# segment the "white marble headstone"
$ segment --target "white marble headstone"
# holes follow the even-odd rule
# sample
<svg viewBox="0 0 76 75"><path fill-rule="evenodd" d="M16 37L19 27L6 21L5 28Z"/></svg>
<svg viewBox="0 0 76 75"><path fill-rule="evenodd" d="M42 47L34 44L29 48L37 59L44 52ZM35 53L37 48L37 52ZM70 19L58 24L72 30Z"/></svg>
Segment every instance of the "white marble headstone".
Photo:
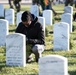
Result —
<svg viewBox="0 0 76 75"><path fill-rule="evenodd" d="M48 25L52 25L52 18L53 18L52 14L52 10L44 10L43 12L43 16L45 19L45 24Z"/></svg>
<svg viewBox="0 0 76 75"><path fill-rule="evenodd" d="M44 17L40 17L39 15L38 20L41 24L42 24L44 32L45 35L45 18Z"/></svg>
<svg viewBox="0 0 76 75"><path fill-rule="evenodd" d="M3 19L0 19L0 46L5 46L6 40L6 36L7 36L9 31L8 28L8 21Z"/></svg>
<svg viewBox="0 0 76 75"><path fill-rule="evenodd" d="M65 7L64 8L64 13L69 13L73 15L73 7L71 6L67 6Z"/></svg>
<svg viewBox="0 0 76 75"><path fill-rule="evenodd" d="M0 17L4 17L4 8L3 4L0 4Z"/></svg>
<svg viewBox="0 0 76 75"><path fill-rule="evenodd" d="M26 39L25 35L18 33L13 33L15 34L10 34L6 36L6 65L11 66L20 66L25 67L26 65L26 56L25 58L26 54L26 46L25 37Z"/></svg>
<svg viewBox="0 0 76 75"><path fill-rule="evenodd" d="M15 16L14 9L6 9L5 12L5 19L8 20L8 21L10 25L14 25L15 23L14 22Z"/></svg>
<svg viewBox="0 0 76 75"><path fill-rule="evenodd" d="M67 58L63 57L64 56L54 55L50 55L42 57L39 59L39 75L68 75L68 63Z"/></svg>
<svg viewBox="0 0 76 75"><path fill-rule="evenodd" d="M23 12L19 12L17 13L16 22L17 27L18 25L21 21L21 17Z"/></svg>
<svg viewBox="0 0 76 75"><path fill-rule="evenodd" d="M73 28L72 23L72 15L69 13L64 13L66 14L62 14L61 18L61 22L65 22L69 24L69 32L72 32L72 26Z"/></svg>
<svg viewBox="0 0 76 75"><path fill-rule="evenodd" d="M34 4L36 5L31 5L31 7L30 12L36 16L39 16L39 9L38 5Z"/></svg>
<svg viewBox="0 0 76 75"><path fill-rule="evenodd" d="M60 22L55 24L54 25L54 51L63 50L67 50L68 52L69 48L69 24L64 22Z"/></svg>

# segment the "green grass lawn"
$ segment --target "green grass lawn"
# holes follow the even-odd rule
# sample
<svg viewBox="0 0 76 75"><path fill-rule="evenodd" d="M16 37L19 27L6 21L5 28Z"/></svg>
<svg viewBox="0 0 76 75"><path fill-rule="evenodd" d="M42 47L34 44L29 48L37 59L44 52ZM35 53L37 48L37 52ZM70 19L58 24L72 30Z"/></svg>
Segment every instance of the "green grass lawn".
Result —
<svg viewBox="0 0 76 75"><path fill-rule="evenodd" d="M74 32L70 33L70 50L68 51L59 51L57 52L53 51L53 25L51 26L46 26L46 28L48 33L46 37L45 38L46 45L45 46L45 50L42 54L43 56L55 54L56 55L60 55L66 57L68 60L68 74L71 75L76 75L76 22L73 22L73 31ZM38 67L39 66L38 63L35 62L27 63L26 67L12 67L6 66L6 52L5 54L6 50L6 47L4 46L2 47L0 47L0 75L38 75L39 70ZM57 5L52 7L57 11L63 11L64 7L64 5ZM60 18L62 13L59 12L59 14L53 18L56 18L54 19L54 23L59 22L60 22ZM11 25L10 27L9 25L9 29L10 35L12 32L13 34L16 28L16 25ZM30 8L30 6L22 6L21 9L22 11L27 10L31 9ZM5 8L9 8L9 6L5 6ZM49 33L50 32L52 33Z"/></svg>

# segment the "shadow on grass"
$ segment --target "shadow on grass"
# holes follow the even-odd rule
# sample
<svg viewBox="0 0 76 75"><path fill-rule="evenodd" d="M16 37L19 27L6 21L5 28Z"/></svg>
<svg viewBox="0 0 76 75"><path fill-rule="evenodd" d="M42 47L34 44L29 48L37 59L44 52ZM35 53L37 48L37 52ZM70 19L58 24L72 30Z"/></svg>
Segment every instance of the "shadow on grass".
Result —
<svg viewBox="0 0 76 75"><path fill-rule="evenodd" d="M75 42L76 38L73 39Z"/></svg>
<svg viewBox="0 0 76 75"><path fill-rule="evenodd" d="M51 34L53 34L53 31L48 32Z"/></svg>
<svg viewBox="0 0 76 75"><path fill-rule="evenodd" d="M76 75L76 71L69 71L69 75Z"/></svg>
<svg viewBox="0 0 76 75"><path fill-rule="evenodd" d="M74 24L72 28L73 32L76 30L76 26Z"/></svg>
<svg viewBox="0 0 76 75"><path fill-rule="evenodd" d="M0 66L0 70L7 65L3 64L1 65Z"/></svg>
<svg viewBox="0 0 76 75"><path fill-rule="evenodd" d="M76 65L76 62L69 62L69 65Z"/></svg>
<svg viewBox="0 0 76 75"><path fill-rule="evenodd" d="M0 62L0 70L1 72L2 68L6 66L5 61L4 62Z"/></svg>
<svg viewBox="0 0 76 75"><path fill-rule="evenodd" d="M0 19L6 19L4 17L0 17Z"/></svg>
<svg viewBox="0 0 76 75"><path fill-rule="evenodd" d="M8 31L10 32L15 32L15 29L11 30Z"/></svg>
<svg viewBox="0 0 76 75"><path fill-rule="evenodd" d="M53 51L53 48L44 50L45 52L49 51Z"/></svg>

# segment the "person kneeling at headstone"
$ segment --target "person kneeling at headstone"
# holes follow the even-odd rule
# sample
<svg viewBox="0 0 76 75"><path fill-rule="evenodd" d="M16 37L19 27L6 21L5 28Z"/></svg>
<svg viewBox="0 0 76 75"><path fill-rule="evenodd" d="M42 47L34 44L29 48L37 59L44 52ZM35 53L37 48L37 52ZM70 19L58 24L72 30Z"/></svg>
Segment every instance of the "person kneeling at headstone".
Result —
<svg viewBox="0 0 76 75"><path fill-rule="evenodd" d="M28 11L24 11L26 12L23 12L21 19L23 21L19 23L18 27L17 27L15 32L17 33L21 33L25 35L26 35L26 62L30 62L32 59L32 53L36 54L35 55L36 62L38 62L38 60L42 55L43 50L44 52L44 43L45 45L44 36L44 32L42 26L38 21L38 18L32 14Z"/></svg>

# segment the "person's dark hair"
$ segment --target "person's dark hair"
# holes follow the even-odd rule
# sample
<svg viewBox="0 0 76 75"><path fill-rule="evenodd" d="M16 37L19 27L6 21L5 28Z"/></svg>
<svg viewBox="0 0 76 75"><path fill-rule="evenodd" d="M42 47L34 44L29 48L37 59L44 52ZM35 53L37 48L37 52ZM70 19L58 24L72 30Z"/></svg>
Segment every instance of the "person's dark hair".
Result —
<svg viewBox="0 0 76 75"><path fill-rule="evenodd" d="M22 20L24 22L30 20L32 20L32 17L30 12L28 11L26 11L22 13L21 21Z"/></svg>

